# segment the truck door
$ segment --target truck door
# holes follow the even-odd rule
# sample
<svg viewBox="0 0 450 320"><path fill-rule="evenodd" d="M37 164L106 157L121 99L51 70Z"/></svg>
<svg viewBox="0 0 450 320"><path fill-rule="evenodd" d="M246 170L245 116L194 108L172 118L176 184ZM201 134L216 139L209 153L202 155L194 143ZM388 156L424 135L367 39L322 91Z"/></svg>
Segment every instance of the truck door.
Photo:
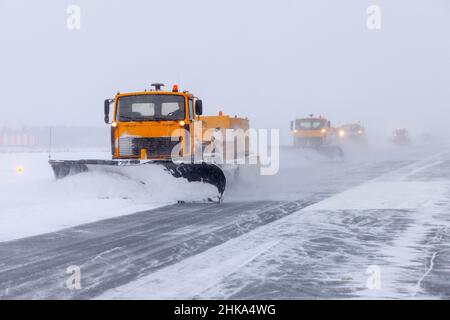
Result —
<svg viewBox="0 0 450 320"><path fill-rule="evenodd" d="M186 139L186 156L191 155L191 159L193 155L193 143L190 143L194 141L194 127L195 123L194 110L194 106L193 99L189 97L188 102L188 112L189 124L190 125L186 126L186 131L188 131L189 135Z"/></svg>

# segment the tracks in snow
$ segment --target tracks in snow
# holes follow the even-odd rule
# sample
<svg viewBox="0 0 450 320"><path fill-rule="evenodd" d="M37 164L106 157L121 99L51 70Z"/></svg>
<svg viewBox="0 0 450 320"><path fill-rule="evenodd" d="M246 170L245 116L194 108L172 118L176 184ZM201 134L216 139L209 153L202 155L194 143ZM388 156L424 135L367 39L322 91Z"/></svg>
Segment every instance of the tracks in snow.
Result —
<svg viewBox="0 0 450 320"><path fill-rule="evenodd" d="M349 187L375 177L393 169L391 162L387 165L365 166L364 170L355 169L353 177L335 181L336 185L333 189L328 184L326 192L316 192L303 201L262 201L214 204L179 204L75 227L57 232L9 242L0 243L0 299L32 298L39 299L57 298L62 299L94 298L109 290L122 286L142 277L161 271L168 267L217 247L236 238L235 244L239 247L239 237L290 215L312 204L322 200L342 190L342 185ZM69 275L65 272L70 265L81 266L81 290L70 290L65 286ZM262 253L258 251L256 255L251 255L237 264L246 264ZM270 248L278 244L268 243L262 244L261 248Z"/></svg>
<svg viewBox="0 0 450 320"><path fill-rule="evenodd" d="M45 299L50 298L92 298L107 290L127 283L140 277L204 251L299 210L312 203L301 201L284 203L280 202L263 201L256 203L237 203L217 205L193 204L175 205L127 216L102 221L45 235L0 244L0 254L2 258L2 264L0 268L0 298L6 299L25 298ZM72 265L80 266L82 290L68 290L65 285L68 277L65 270Z"/></svg>

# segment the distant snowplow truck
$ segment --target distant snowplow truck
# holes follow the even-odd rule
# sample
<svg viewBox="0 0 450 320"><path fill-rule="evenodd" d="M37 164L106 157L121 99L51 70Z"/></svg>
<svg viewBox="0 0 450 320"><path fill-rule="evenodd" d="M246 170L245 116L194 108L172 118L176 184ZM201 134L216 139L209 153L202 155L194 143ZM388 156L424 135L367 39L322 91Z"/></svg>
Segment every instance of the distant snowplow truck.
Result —
<svg viewBox="0 0 450 320"><path fill-rule="evenodd" d="M221 200L226 186L226 179L223 169L224 165L215 161L214 133L226 130L248 130L249 126L248 119L226 116L221 113L217 116L202 116L203 110L202 100L187 91L180 92L175 84L171 91L162 91L163 84L152 84L153 89L141 92L117 93L114 99L106 99L104 105L104 122L111 125L111 144L112 160L50 160L49 162L57 179L70 175L93 170L121 173L128 168L139 166L145 170L145 166L152 165L160 165L174 177L186 179L190 182L202 182L211 184L217 187L218 193L217 199L207 199L212 201ZM236 152L235 157L240 156L244 157L248 155L248 144L245 144L244 149ZM208 160L204 158L204 154L209 154ZM112 119L109 118L112 110Z"/></svg>
<svg viewBox="0 0 450 320"><path fill-rule="evenodd" d="M337 130L331 126L331 122L322 116L316 117L312 114L306 118L298 118L291 122L291 129L293 137L293 143L295 148L306 149L311 149L317 151L318 153L330 158L343 158L344 156L343 150L337 145Z"/></svg>
<svg viewBox="0 0 450 320"><path fill-rule="evenodd" d="M368 145L365 128L359 123L346 124L339 127L338 132L339 141L341 145L350 145L363 147L367 148Z"/></svg>

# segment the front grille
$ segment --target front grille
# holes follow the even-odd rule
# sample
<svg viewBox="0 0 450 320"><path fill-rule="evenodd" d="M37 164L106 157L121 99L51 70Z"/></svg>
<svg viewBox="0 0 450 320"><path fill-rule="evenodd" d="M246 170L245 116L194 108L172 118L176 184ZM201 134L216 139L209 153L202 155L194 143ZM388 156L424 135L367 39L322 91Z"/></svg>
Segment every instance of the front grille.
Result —
<svg viewBox="0 0 450 320"><path fill-rule="evenodd" d="M170 137L141 138L127 137L125 138L119 138L119 154L122 156L135 156L139 157L142 149L147 149L147 156L150 158L170 158L172 150L180 141L172 141Z"/></svg>
<svg viewBox="0 0 450 320"><path fill-rule="evenodd" d="M132 138L119 138L119 144L118 142L119 150L119 154L122 156L133 156L132 145Z"/></svg>

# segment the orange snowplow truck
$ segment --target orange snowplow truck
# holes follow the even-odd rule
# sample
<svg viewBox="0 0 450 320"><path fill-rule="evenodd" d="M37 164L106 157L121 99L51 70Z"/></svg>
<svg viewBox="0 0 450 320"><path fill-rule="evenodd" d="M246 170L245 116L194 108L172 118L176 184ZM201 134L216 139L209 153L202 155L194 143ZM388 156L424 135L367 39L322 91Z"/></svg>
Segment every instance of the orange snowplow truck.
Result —
<svg viewBox="0 0 450 320"><path fill-rule="evenodd" d="M343 151L340 147L336 145L336 129L331 126L331 122L322 116L316 117L311 113L308 118L298 118L291 122L291 129L294 141L293 142L295 148L306 149L312 149L330 158L338 158L340 159L344 157Z"/></svg>
<svg viewBox="0 0 450 320"><path fill-rule="evenodd" d="M179 92L177 84L173 86L172 91L161 91L163 84L153 84L155 90L127 93L117 93L114 99L105 99L105 122L111 125L111 142L113 159L172 160L174 148L178 145L177 154L178 160L186 162L193 162L193 157L197 148L201 148L201 152L211 143L213 130L232 130L239 129L248 130L249 124L247 119L226 116L221 113L217 116L202 116L203 110L202 101L187 91ZM112 123L109 118L110 106L114 103Z"/></svg>
<svg viewBox="0 0 450 320"><path fill-rule="evenodd" d="M107 172L125 170L131 166L155 164L164 166L167 171L177 178L184 178L190 181L199 181L212 184L218 188L220 199L225 189L226 180L223 170L223 163L217 163L203 157L206 151L214 156L215 148L208 148L214 141L217 132L223 133L227 130L238 130L247 131L249 127L248 119L227 116L221 113L217 116L202 116L203 110L202 100L187 91L180 92L175 84L171 91L162 91L163 84L155 83L153 89L140 92L122 93L117 93L114 99L107 99L104 103L104 119L106 123L111 125L111 142L112 160L49 160L57 179L71 174L100 169ZM244 149L236 152L244 156L248 153L248 142Z"/></svg>

